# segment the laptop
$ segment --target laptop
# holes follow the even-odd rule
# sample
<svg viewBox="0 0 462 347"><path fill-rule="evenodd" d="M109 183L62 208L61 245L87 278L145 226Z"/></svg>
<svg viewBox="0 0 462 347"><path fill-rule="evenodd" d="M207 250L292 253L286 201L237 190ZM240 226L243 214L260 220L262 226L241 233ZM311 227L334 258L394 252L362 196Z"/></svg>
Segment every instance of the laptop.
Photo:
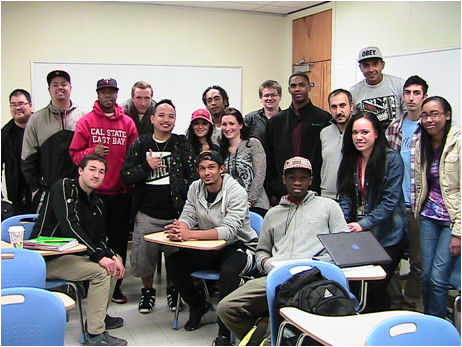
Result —
<svg viewBox="0 0 462 347"><path fill-rule="evenodd" d="M371 232L367 231L363 231L361 232L344 232L329 234L319 234L317 236L328 252L336 265L342 268L365 265L381 265L393 261Z"/></svg>

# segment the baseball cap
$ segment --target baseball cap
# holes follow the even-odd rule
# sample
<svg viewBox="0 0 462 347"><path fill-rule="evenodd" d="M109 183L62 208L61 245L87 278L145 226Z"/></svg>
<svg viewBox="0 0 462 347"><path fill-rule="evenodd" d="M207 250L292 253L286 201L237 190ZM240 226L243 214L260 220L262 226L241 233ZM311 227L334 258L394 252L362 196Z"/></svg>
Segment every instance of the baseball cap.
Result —
<svg viewBox="0 0 462 347"><path fill-rule="evenodd" d="M383 60L381 51L380 51L378 47L370 46L360 50L358 58L358 62L360 62L363 60L375 58L379 58L379 59Z"/></svg>
<svg viewBox="0 0 462 347"><path fill-rule="evenodd" d="M109 78L102 78L104 79L100 79L97 83L97 87L96 90L98 90L102 88L109 87L119 90L119 89L117 86L117 82L115 79Z"/></svg>
<svg viewBox="0 0 462 347"><path fill-rule="evenodd" d="M283 175L285 175L286 171L290 169L300 168L301 169L306 169L310 171L312 174L312 166L309 160L303 157L297 156L295 156L285 161L283 171Z"/></svg>
<svg viewBox="0 0 462 347"><path fill-rule="evenodd" d="M201 161L206 160L211 160L216 162L219 166L223 165L224 162L221 156L217 151L211 150L204 150L198 155L197 160L197 166Z"/></svg>
<svg viewBox="0 0 462 347"><path fill-rule="evenodd" d="M66 79L69 83L71 83L71 79L69 74L66 72L62 70L53 70L55 71L51 71L47 76L47 82L49 87L51 83L54 77L62 77Z"/></svg>
<svg viewBox="0 0 462 347"><path fill-rule="evenodd" d="M212 123L211 117L209 112L205 109L200 109L196 110L192 113L191 122L195 120L196 119L203 119L211 123Z"/></svg>

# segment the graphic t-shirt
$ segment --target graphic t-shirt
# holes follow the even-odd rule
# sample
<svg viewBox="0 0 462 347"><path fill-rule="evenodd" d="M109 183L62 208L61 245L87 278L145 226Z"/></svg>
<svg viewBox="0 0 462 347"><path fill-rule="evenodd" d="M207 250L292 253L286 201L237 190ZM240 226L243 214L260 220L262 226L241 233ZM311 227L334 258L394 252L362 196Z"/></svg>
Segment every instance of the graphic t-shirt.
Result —
<svg viewBox="0 0 462 347"><path fill-rule="evenodd" d="M158 142L151 138L149 147L152 151L152 156L157 157L161 157L162 165L167 166L151 170L151 171L146 177L146 182L141 200L140 209L142 212L154 218L161 219L172 219L176 218L176 215L171 194L170 181L171 162L174 145L170 140L163 142ZM151 155L147 151L146 156Z"/></svg>
<svg viewBox="0 0 462 347"><path fill-rule="evenodd" d="M402 124L402 138L401 149L400 153L404 163L404 170L403 189L406 207L411 205L410 197L411 191L411 151L412 137L417 129L418 124L418 120L415 121L411 120L407 117L404 117Z"/></svg>

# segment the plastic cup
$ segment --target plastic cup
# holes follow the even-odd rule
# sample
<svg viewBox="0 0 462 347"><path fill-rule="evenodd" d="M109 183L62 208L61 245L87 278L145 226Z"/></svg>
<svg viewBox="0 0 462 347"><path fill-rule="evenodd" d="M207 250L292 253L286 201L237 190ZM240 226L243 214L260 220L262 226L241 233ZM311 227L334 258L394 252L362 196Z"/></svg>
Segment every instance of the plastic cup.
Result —
<svg viewBox="0 0 462 347"><path fill-rule="evenodd" d="M16 226L10 226L8 230L10 238L10 243L12 244L13 248L23 248L23 244L25 228L24 227L19 225L14 225Z"/></svg>

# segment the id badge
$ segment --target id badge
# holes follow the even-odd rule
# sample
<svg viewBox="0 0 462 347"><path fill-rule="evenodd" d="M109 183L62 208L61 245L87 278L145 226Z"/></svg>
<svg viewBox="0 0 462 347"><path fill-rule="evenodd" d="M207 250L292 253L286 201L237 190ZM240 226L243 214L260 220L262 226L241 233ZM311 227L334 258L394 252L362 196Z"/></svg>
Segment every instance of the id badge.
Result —
<svg viewBox="0 0 462 347"><path fill-rule="evenodd" d="M365 216L364 212L365 208L364 210L364 205L362 205L358 208L357 215L357 220L361 220Z"/></svg>

